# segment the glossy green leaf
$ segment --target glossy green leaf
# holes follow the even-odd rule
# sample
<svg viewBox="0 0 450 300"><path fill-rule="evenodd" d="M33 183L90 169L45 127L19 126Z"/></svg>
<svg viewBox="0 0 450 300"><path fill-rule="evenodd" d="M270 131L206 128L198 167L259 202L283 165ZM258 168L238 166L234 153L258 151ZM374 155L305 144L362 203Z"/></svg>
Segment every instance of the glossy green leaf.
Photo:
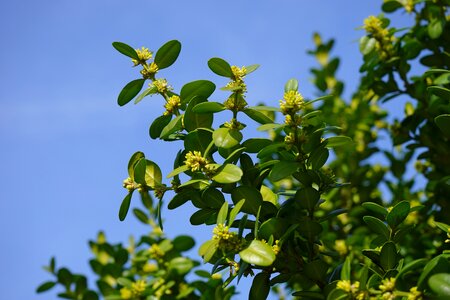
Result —
<svg viewBox="0 0 450 300"><path fill-rule="evenodd" d="M445 135L450 136L450 114L444 114L437 116L434 120L435 122L438 127Z"/></svg>
<svg viewBox="0 0 450 300"><path fill-rule="evenodd" d="M247 108L242 111L248 116L248 117L261 124L265 124L272 123L273 121L273 120L263 113L259 112L259 111L248 108Z"/></svg>
<svg viewBox="0 0 450 300"><path fill-rule="evenodd" d="M241 200L245 200L245 204L241 207L243 212L248 213L255 215L257 214L259 208L262 204L262 198L261 194L255 187L245 186L240 186L232 190L231 194L232 200L235 205L241 201Z"/></svg>
<svg viewBox="0 0 450 300"><path fill-rule="evenodd" d="M241 210L245 202L245 199L239 201L232 209L230 212L229 220L228 224L231 226L233 223L237 215Z"/></svg>
<svg viewBox="0 0 450 300"><path fill-rule="evenodd" d="M397 250L395 244L395 243L389 241L385 243L381 249L380 254L380 263L384 270L387 271L395 268L396 264L397 266L398 258Z"/></svg>
<svg viewBox="0 0 450 300"><path fill-rule="evenodd" d="M446 223L438 222L434 222L435 225L440 229L446 233L450 232L450 225L444 224Z"/></svg>
<svg viewBox="0 0 450 300"><path fill-rule="evenodd" d="M427 88L428 92L437 96L441 98L446 100L450 100L450 90L446 88L437 86L431 86Z"/></svg>
<svg viewBox="0 0 450 300"><path fill-rule="evenodd" d="M385 217L388 213L387 209L380 205L372 202L364 202L363 204L362 202L362 207L363 207L368 210L379 214Z"/></svg>
<svg viewBox="0 0 450 300"><path fill-rule="evenodd" d="M120 42L113 42L112 44L115 49L124 55L129 57L133 59L139 60L139 57L135 50L130 46L124 43Z"/></svg>
<svg viewBox="0 0 450 300"><path fill-rule="evenodd" d="M36 289L36 293L41 293L51 289L52 288L56 285L56 282L48 281L42 284Z"/></svg>
<svg viewBox="0 0 450 300"><path fill-rule="evenodd" d="M193 108L193 112L198 113L214 113L222 111L226 109L224 105L220 103L216 102L203 102L198 104Z"/></svg>
<svg viewBox="0 0 450 300"><path fill-rule="evenodd" d="M145 80L146 79L137 79L128 83L122 90L119 95L117 100L119 105L122 106L126 104L132 100L141 90L144 84Z"/></svg>
<svg viewBox="0 0 450 300"><path fill-rule="evenodd" d="M300 165L299 163L292 161L281 161L277 163L273 166L273 167L269 174L269 179L274 182L284 179L290 176L295 172L297 171Z"/></svg>
<svg viewBox="0 0 450 300"><path fill-rule="evenodd" d="M215 58L211 58L208 62L208 67L217 75L226 77L231 78L233 77L233 73L229 64L229 63L222 59L217 57Z"/></svg>
<svg viewBox="0 0 450 300"><path fill-rule="evenodd" d="M121 204L119 212L119 217L120 221L123 221L125 219L129 209L131 201L132 193L133 192L131 192L126 195Z"/></svg>
<svg viewBox="0 0 450 300"><path fill-rule="evenodd" d="M256 275L253 280L250 290L248 299L251 300L260 300L265 299L268 297L270 290L270 273L266 272L263 271Z"/></svg>
<svg viewBox="0 0 450 300"><path fill-rule="evenodd" d="M284 88L285 92L294 91L298 91L298 83L297 79L293 79L295 78L288 80Z"/></svg>
<svg viewBox="0 0 450 300"><path fill-rule="evenodd" d="M239 130L226 128L217 128L213 133L213 138L214 144L218 147L224 148L227 149L231 148L239 144L243 137L242 133Z"/></svg>
<svg viewBox="0 0 450 300"><path fill-rule="evenodd" d="M383 236L384 236L388 241L390 237L390 233L388 228L385 223L382 222L382 221L375 217L371 216L364 216L363 219L370 229L379 234Z"/></svg>
<svg viewBox="0 0 450 300"><path fill-rule="evenodd" d="M217 225L221 224L225 224L228 216L228 202L225 201L219 211L217 218Z"/></svg>
<svg viewBox="0 0 450 300"><path fill-rule="evenodd" d="M403 7L403 4L396 0L390 0L392 1L387 0L389 1L384 2L382 6L382 9L383 11L388 13L396 11L398 9Z"/></svg>
<svg viewBox="0 0 450 300"><path fill-rule="evenodd" d="M201 196L204 203L208 205L208 207L219 209L221 208L225 201L225 199L223 193L216 189L217 188L210 187L206 189L205 189L202 194Z"/></svg>
<svg viewBox="0 0 450 300"><path fill-rule="evenodd" d="M333 289L327 296L326 300L346 300L350 299L348 295L348 293L341 289Z"/></svg>
<svg viewBox="0 0 450 300"><path fill-rule="evenodd" d="M400 271L396 276L397 280L402 277L409 272L423 267L429 260L425 258L421 258L423 259L418 259L411 262L403 266Z"/></svg>
<svg viewBox="0 0 450 300"><path fill-rule="evenodd" d="M137 162L138 162L143 158L145 157L144 153L143 153L139 151L137 152L135 152L131 157L128 164L128 173L130 178L134 181L134 168Z"/></svg>
<svg viewBox="0 0 450 300"><path fill-rule="evenodd" d="M160 169L158 165L152 161L148 160L146 160L145 178L145 182L148 187L154 188L162 184L162 174Z"/></svg>
<svg viewBox="0 0 450 300"><path fill-rule="evenodd" d="M246 147L240 147L242 148L237 148L237 149L233 151L228 155L223 163L224 164L232 164L236 163L239 159L242 153L244 152L245 148ZM219 154L221 150L222 149L219 149Z"/></svg>
<svg viewBox="0 0 450 300"><path fill-rule="evenodd" d="M212 113L208 114L203 113L203 114L196 113L192 111L195 106L199 103L205 103L206 99L199 97L193 97L190 101L186 109L184 116L184 120L183 124L187 131L190 132L199 128L211 128L213 121L213 117Z"/></svg>
<svg viewBox="0 0 450 300"><path fill-rule="evenodd" d="M428 262L421 273L419 278L417 284L418 289L420 290L424 289L425 286L428 281L428 280L432 275L441 273L445 273L449 274L450 272L450 263L448 259L445 255L441 254L441 255L435 257Z"/></svg>
<svg viewBox="0 0 450 300"><path fill-rule="evenodd" d="M219 183L224 183L224 184L236 182L240 180L243 174L242 170L237 166L232 164L227 164L217 169L217 173L212 177L213 180Z"/></svg>
<svg viewBox="0 0 450 300"><path fill-rule="evenodd" d="M393 207L386 217L387 222L391 228L395 228L399 225L405 220L408 215L410 211L410 205L408 201L401 201Z"/></svg>
<svg viewBox="0 0 450 300"><path fill-rule="evenodd" d="M145 180L146 164L146 160L145 158L141 158L134 166L134 172L135 182L141 184L145 185Z"/></svg>
<svg viewBox="0 0 450 300"><path fill-rule="evenodd" d="M367 36L364 36L360 38L359 43L359 47L360 51L363 55L367 55L371 53L376 47L376 43L377 43L375 38L371 38Z"/></svg>
<svg viewBox="0 0 450 300"><path fill-rule="evenodd" d="M317 170L321 168L326 162L328 160L329 154L329 150L324 147L320 147L312 151L311 153L308 160L313 170Z"/></svg>
<svg viewBox="0 0 450 300"><path fill-rule="evenodd" d="M239 252L239 254L242 260L250 264L253 264L257 266L263 266L263 267L272 265L276 258L276 256L271 246L258 240L252 240L248 247L243 250Z"/></svg>
<svg viewBox="0 0 450 300"><path fill-rule="evenodd" d="M198 80L196 81L190 82L184 85L181 90L180 93L180 98L182 99L182 103L188 102L193 98L196 96L202 97L202 98L206 99L214 92L216 87L215 84L210 81L206 80Z"/></svg>
<svg viewBox="0 0 450 300"><path fill-rule="evenodd" d="M182 121L183 115L179 115L173 119L165 126L161 132L160 137L161 139L165 139L166 138L171 134L176 132L182 129Z"/></svg>
<svg viewBox="0 0 450 300"><path fill-rule="evenodd" d="M353 143L352 139L346 136L335 136L333 137L328 138L324 141L326 142L326 147L331 148L347 145L351 144Z"/></svg>
<svg viewBox="0 0 450 300"><path fill-rule="evenodd" d="M320 193L315 189L311 187L305 187L298 190L295 195L295 200L299 202L300 206L310 211L314 209L318 202L320 198Z"/></svg>
<svg viewBox="0 0 450 300"><path fill-rule="evenodd" d="M156 139L160 137L162 131L170 122L172 118L172 115L164 115L157 117L152 123L149 129L149 134L152 139Z"/></svg>
<svg viewBox="0 0 450 300"><path fill-rule="evenodd" d="M191 215L190 220L191 224L194 225L200 225L205 223L213 214L217 212L217 210L206 208L205 209L201 209Z"/></svg>
<svg viewBox="0 0 450 300"><path fill-rule="evenodd" d="M258 236L263 239L268 240L269 240L270 236L273 236L275 240L276 239L280 239L283 234L285 233L289 226L289 224L285 219L277 217L273 217L263 222L259 228Z"/></svg>
<svg viewBox="0 0 450 300"><path fill-rule="evenodd" d="M190 190L185 190L176 194L171 200L168 205L168 209L172 210L181 206L187 202L187 201L192 200L196 198L200 198L196 191Z"/></svg>
<svg viewBox="0 0 450 300"><path fill-rule="evenodd" d="M209 144L211 143L212 139L212 133L210 130L200 129L199 129L189 132L189 134L185 136L184 142L184 146L186 151L199 151L203 154L205 153Z"/></svg>
<svg viewBox="0 0 450 300"><path fill-rule="evenodd" d="M178 57L181 50L181 44L179 41L175 40L171 40L163 45L156 53L155 56L154 61L160 70L166 68L170 66L175 62Z"/></svg>
<svg viewBox="0 0 450 300"><path fill-rule="evenodd" d="M428 280L428 284L432 291L435 293L440 296L448 296L450 299L450 274L446 273L438 273L440 274L435 274L431 276Z"/></svg>
<svg viewBox="0 0 450 300"><path fill-rule="evenodd" d="M143 98L149 95L153 95L153 94L157 93L157 88L153 86L151 87L150 87L145 90L140 94L136 98L134 102L134 104L136 104L140 102Z"/></svg>

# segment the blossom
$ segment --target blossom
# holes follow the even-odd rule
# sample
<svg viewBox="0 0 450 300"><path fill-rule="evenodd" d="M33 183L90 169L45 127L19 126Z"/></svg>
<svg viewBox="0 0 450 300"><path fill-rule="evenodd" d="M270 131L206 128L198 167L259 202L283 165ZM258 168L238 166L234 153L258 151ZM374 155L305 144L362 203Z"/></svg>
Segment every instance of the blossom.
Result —
<svg viewBox="0 0 450 300"><path fill-rule="evenodd" d="M204 169L208 163L208 160L202 156L200 151L190 151L185 155L186 160L184 161L185 165L189 167L191 171L195 172Z"/></svg>

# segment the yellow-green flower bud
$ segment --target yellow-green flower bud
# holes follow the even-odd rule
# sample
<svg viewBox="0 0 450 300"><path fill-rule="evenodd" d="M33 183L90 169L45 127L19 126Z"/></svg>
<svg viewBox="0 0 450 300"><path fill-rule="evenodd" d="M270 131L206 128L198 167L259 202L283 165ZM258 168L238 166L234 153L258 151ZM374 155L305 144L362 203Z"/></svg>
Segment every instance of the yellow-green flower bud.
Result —
<svg viewBox="0 0 450 300"><path fill-rule="evenodd" d="M152 58L152 52L147 48L143 47L140 49L135 49L136 52L140 60L132 59L132 61L134 64L134 66L136 66L140 64L143 64L148 60Z"/></svg>
<svg viewBox="0 0 450 300"><path fill-rule="evenodd" d="M202 156L200 151L190 151L185 155L186 160L184 161L185 165L189 167L191 171L195 172L196 171L200 171L204 170L204 169L208 163L208 160Z"/></svg>
<svg viewBox="0 0 450 300"><path fill-rule="evenodd" d="M174 113L176 109L180 107L181 105L181 100L179 96L175 95L174 95L170 97L169 98L164 106L166 110L164 113L164 115L169 115Z"/></svg>

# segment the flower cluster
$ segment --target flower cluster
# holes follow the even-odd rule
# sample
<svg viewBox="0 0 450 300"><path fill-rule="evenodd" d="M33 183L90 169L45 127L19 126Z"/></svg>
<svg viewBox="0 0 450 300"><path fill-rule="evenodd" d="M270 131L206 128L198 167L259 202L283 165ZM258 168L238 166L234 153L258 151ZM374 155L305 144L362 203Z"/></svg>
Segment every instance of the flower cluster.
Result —
<svg viewBox="0 0 450 300"><path fill-rule="evenodd" d="M141 64L145 65L147 60L151 59L153 55L153 53L147 48L143 47L140 49L135 49L136 52L138 56L139 60L133 59L132 60L134 66Z"/></svg>
<svg viewBox="0 0 450 300"><path fill-rule="evenodd" d="M231 232L229 231L229 227L224 225L225 224L218 224L213 230L213 239L217 240L219 241L218 245L219 249L221 249L225 251L239 251L242 247L242 242L235 232Z"/></svg>
<svg viewBox="0 0 450 300"><path fill-rule="evenodd" d="M155 80L154 80L152 84L157 90L160 94L162 94L170 90L172 90L171 86L169 86L167 80L163 78Z"/></svg>
<svg viewBox="0 0 450 300"><path fill-rule="evenodd" d="M394 300L395 298L395 296L393 292L395 288L395 281L396 281L394 277L390 277L392 278L383 279L381 285L379 285L379 289L383 292L382 297L382 299L389 300Z"/></svg>
<svg viewBox="0 0 450 300"><path fill-rule="evenodd" d="M127 189L130 192L134 191L136 189L140 192L142 192L144 188L142 185L135 182L134 181L134 180L129 177L123 181L123 187Z"/></svg>
<svg viewBox="0 0 450 300"><path fill-rule="evenodd" d="M199 171L203 171L208 164L209 163L207 159L202 156L200 151L190 151L185 155L186 160L184 161L185 165L189 167L189 168L192 172Z"/></svg>
<svg viewBox="0 0 450 300"><path fill-rule="evenodd" d="M394 48L393 47L393 42L395 41L395 37L389 31L389 30L383 27L383 23L381 19L374 16L370 16L364 20L364 25L363 27L369 35L370 34L376 41L376 48L378 52L381 59L385 60L392 57Z"/></svg>
<svg viewBox="0 0 450 300"><path fill-rule="evenodd" d="M145 291L147 285L145 281L143 280L139 280L131 284L131 287L125 287L120 290L120 295L122 299L130 299L138 297Z"/></svg>
<svg viewBox="0 0 450 300"><path fill-rule="evenodd" d="M164 115L170 115L174 113L181 105L181 100L179 96L175 95L174 95L170 97L169 97L165 105L164 106L166 110L164 113Z"/></svg>
<svg viewBox="0 0 450 300"><path fill-rule="evenodd" d="M348 293L352 293L350 294L355 295L357 294L359 289L360 283L357 281L352 284L350 281L351 280L341 280L337 282L336 288L339 289L343 290Z"/></svg>
<svg viewBox="0 0 450 300"><path fill-rule="evenodd" d="M297 91L292 90L287 92L284 95L283 100L280 100L280 106L281 110L284 115L293 115L299 111L302 107L304 103L304 99L302 95Z"/></svg>
<svg viewBox="0 0 450 300"><path fill-rule="evenodd" d="M158 259L162 258L165 254L163 250L156 244L152 244L150 248L148 250L149 253L152 258Z"/></svg>

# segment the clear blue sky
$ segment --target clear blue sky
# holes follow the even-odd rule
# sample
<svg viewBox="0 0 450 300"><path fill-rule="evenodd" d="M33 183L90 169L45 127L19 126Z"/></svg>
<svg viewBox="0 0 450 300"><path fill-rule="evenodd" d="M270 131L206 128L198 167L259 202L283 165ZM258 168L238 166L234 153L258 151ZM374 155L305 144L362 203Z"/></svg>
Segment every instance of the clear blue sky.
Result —
<svg viewBox="0 0 450 300"><path fill-rule="evenodd" d="M226 82L209 71L205 62L212 57L221 57L236 65L261 64L260 69L248 77L250 105L261 101L275 105L282 94L284 82L293 77L299 78L301 92L308 97L313 97L308 70L315 62L304 53L313 46L311 38L314 31L321 32L325 38L337 38L335 53L343 58L339 76L347 82L346 95L350 93L359 79L358 68L361 61L357 41L363 32L355 30L369 14L378 14L381 1L341 0L301 1L297 0L281 1L193 1L54 0L1 1L0 6L0 34L1 38L0 73L0 165L0 232L2 239L0 254L3 264L0 274L1 299L56 299L55 294L34 295L36 286L50 277L40 268L54 255L59 265L67 266L75 272L87 272L90 254L86 240L94 238L99 229L104 230L111 242L126 241L129 235L144 233L146 229L131 218L121 224L117 216L119 206L126 191L121 186L122 180L127 177L126 168L130 155L138 150L144 151L148 158L160 163L165 175L171 170L170 155L178 151L178 145L156 142L149 139L148 128L151 120L162 113L163 100L157 97L147 98L137 106L131 104L121 109L116 103L118 93L127 82L138 77L137 70L131 68L131 62L112 48L112 41L123 41L136 47L145 46L155 50L166 41L177 38L183 45L181 55L174 66L161 72L178 91L184 83L198 79L209 79L220 85ZM169 237L184 233L195 235L198 245L210 237L210 231L191 227L188 220L192 208L184 205L179 211L164 211L166 231ZM405 23L405 16L399 15L394 19L398 24ZM216 100L223 100L224 94L215 93Z"/></svg>

